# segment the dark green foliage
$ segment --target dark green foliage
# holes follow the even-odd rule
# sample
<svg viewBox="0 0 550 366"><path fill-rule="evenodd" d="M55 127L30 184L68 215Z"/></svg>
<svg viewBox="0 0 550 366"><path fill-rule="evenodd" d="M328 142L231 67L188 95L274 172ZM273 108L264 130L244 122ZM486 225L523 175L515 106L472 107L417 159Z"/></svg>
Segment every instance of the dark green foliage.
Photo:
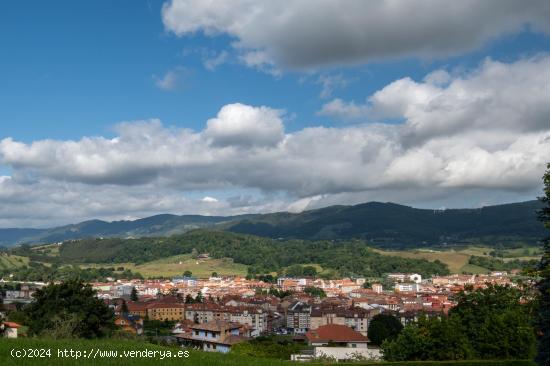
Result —
<svg viewBox="0 0 550 366"><path fill-rule="evenodd" d="M464 291L457 296L457 306L452 309L448 317L436 318L421 318L418 322L406 326L396 339L382 343L385 360L431 360L492 359L529 359L534 355L536 342L532 321L534 308L532 302L527 302L533 294L505 286L490 286L485 289L471 290Z"/></svg>
<svg viewBox="0 0 550 366"><path fill-rule="evenodd" d="M368 336L371 342L375 345L379 346L386 340L392 340L396 338L402 330L403 326L399 320L395 316L388 314L376 314L369 323L368 330Z"/></svg>
<svg viewBox="0 0 550 366"><path fill-rule="evenodd" d="M122 300L122 303L120 311L123 314L127 314L129 312L127 304L125 300Z"/></svg>
<svg viewBox="0 0 550 366"><path fill-rule="evenodd" d="M538 283L538 289L540 294L539 299L539 308L537 320L537 327L540 333L538 341L538 351L536 361L541 365L550 365L550 237L547 232L546 237L542 242L544 251L540 263L538 267L540 279ZM540 198L544 206L539 213L539 217L547 229L550 229L550 163L547 170L543 178L544 188L544 196Z"/></svg>
<svg viewBox="0 0 550 366"><path fill-rule="evenodd" d="M529 261L525 261L516 259L509 261L504 261L500 259L486 257L476 256L471 256L468 263L474 265L486 268L493 271L509 271L515 269L533 268L537 265L537 261L533 260Z"/></svg>
<svg viewBox="0 0 550 366"><path fill-rule="evenodd" d="M142 263L169 256L181 254L190 254L194 248L197 252L208 253L214 258L232 258L237 263L248 265L250 276L277 271L283 268L306 263L318 263L324 268L334 270L336 275L346 276L355 275L378 277L389 272L416 272L426 276L437 274L443 275L449 273L447 266L438 261L432 262L420 259L412 259L381 255L371 250L361 241L334 242L330 241L276 240L246 235L215 231L196 230L182 235L165 238L117 239L95 239L67 242L60 246L60 260L67 262L114 263L127 262ZM314 273L315 267L301 265L293 268L302 275Z"/></svg>
<svg viewBox="0 0 550 366"><path fill-rule="evenodd" d="M326 297L326 294L322 288L314 287L306 287L304 290L305 293L310 295L310 296L322 298Z"/></svg>
<svg viewBox="0 0 550 366"><path fill-rule="evenodd" d="M104 336L114 328L114 314L103 301L95 297L95 292L90 285L74 280L70 280L59 284L51 284L36 291L33 302L24 308L27 317L30 335L47 335L51 332L56 332L59 324L73 324L65 336L92 338Z"/></svg>
<svg viewBox="0 0 550 366"><path fill-rule="evenodd" d="M133 301L138 301L138 293L136 287L134 287L136 286L132 287L132 290L130 296L130 300Z"/></svg>
<svg viewBox="0 0 550 366"><path fill-rule="evenodd" d="M187 270L183 273L183 277L190 277L192 276L192 272L188 270Z"/></svg>
<svg viewBox="0 0 550 366"><path fill-rule="evenodd" d="M417 323L411 324L404 328L395 340L387 340L382 345L385 360L393 361L418 360L459 360L471 358L472 352L471 347L466 336L461 330L461 326L460 319L456 316L450 316L452 317L432 318L421 317Z"/></svg>
<svg viewBox="0 0 550 366"><path fill-rule="evenodd" d="M531 295L519 289L506 286L490 286L486 288L473 291L465 291L459 294L456 299L458 303L450 312L459 317L464 327L464 331L471 344L477 358L485 358L490 359L507 358L526 359L534 356L535 340L535 334L532 324L534 310L532 302L522 304L522 300L528 299Z"/></svg>
<svg viewBox="0 0 550 366"><path fill-rule="evenodd" d="M54 262L51 266L47 266L41 263L31 261L28 266L6 269L0 269L0 278L9 274L14 276L10 278L15 281L38 281L49 282L55 280L79 279L86 282L93 281L104 281L109 277L117 279L139 279L143 278L140 274L127 269L120 272L116 271L112 268L81 268L76 265L71 265L61 266Z"/></svg>
<svg viewBox="0 0 550 366"><path fill-rule="evenodd" d="M299 352L306 347L302 344L299 344L292 341L292 338L277 336L261 336L263 337L258 337L250 341L237 344L232 346L231 353L232 353L244 356L250 356L264 358L271 358L285 360L289 360L291 354L299 353Z"/></svg>

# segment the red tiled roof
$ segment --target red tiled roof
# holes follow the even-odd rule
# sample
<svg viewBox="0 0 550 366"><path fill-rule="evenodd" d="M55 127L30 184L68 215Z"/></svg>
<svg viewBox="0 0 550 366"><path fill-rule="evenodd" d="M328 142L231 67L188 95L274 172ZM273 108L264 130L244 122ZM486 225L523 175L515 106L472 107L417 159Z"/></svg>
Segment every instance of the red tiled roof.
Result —
<svg viewBox="0 0 550 366"><path fill-rule="evenodd" d="M309 342L327 342L331 341L336 342L367 342L368 338L360 333L347 326L334 324L330 324L328 325L321 326L314 330L311 330L306 333L306 337Z"/></svg>
<svg viewBox="0 0 550 366"><path fill-rule="evenodd" d="M13 328L17 328L21 327L21 325L17 323L13 322L4 322L4 324L6 327Z"/></svg>

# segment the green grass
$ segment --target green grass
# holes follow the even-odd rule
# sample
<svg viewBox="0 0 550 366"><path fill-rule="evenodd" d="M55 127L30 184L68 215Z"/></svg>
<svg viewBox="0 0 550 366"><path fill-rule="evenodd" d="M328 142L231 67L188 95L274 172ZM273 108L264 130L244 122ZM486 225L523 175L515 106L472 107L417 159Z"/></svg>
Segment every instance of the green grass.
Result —
<svg viewBox="0 0 550 366"><path fill-rule="evenodd" d="M182 349L175 347L166 347L134 341L108 339L104 340L63 340L29 339L22 338L14 340L0 338L0 363L5 366L18 365L76 365L80 366L93 365L163 365L238 366L244 365L265 366L300 365L300 363L270 359L255 358L230 354L221 354L191 351L188 358L178 357L168 357L161 360L159 356L147 358L143 357L130 358L124 356L123 351L155 351L170 352L173 356ZM361 363L337 363L342 365L374 364L388 366L417 366L428 365L435 366L439 365L452 366L535 366L531 361L468 361L454 362L393 362ZM49 358L43 350L41 354L48 357L30 357L16 358L11 355L12 350L21 351L30 349L49 350L51 355ZM107 358L84 358L83 354L95 353L95 350L108 351L117 351L117 357ZM58 351L69 350L78 351L82 354L80 359L58 357ZM326 365L328 362L311 362L304 365Z"/></svg>
<svg viewBox="0 0 550 366"><path fill-rule="evenodd" d="M96 264L86 264L81 267L117 267L121 266L134 272L139 272L145 277L166 277L181 276L187 270L191 271L194 276L202 278L210 277L212 272L216 272L220 275L224 276L231 275L236 275L245 276L247 272L247 266L242 264L234 263L232 259L228 258L218 259L192 259L191 256L186 254L173 256L137 265L130 263Z"/></svg>
<svg viewBox="0 0 550 366"><path fill-rule="evenodd" d="M4 254L0 255L0 269L10 269L20 267L27 265L29 261L28 257L19 256L15 255L2 255Z"/></svg>

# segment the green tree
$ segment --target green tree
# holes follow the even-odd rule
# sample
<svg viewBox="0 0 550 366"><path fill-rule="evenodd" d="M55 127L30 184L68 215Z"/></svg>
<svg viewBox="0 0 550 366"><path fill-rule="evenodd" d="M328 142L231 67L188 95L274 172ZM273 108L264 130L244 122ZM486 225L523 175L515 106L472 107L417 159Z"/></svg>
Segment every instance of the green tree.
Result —
<svg viewBox="0 0 550 366"><path fill-rule="evenodd" d="M461 330L460 319L456 316L451 317L433 318L421 317L417 323L407 325L394 340L388 339L382 343L382 348L385 359L391 361L446 360L456 360L467 359L471 357L472 353L471 347L465 335Z"/></svg>
<svg viewBox="0 0 550 366"><path fill-rule="evenodd" d="M218 273L216 272L212 272L211 277L218 277Z"/></svg>
<svg viewBox="0 0 550 366"><path fill-rule="evenodd" d="M303 291L311 296L316 297L323 298L327 296L324 290L320 288L314 287L306 287Z"/></svg>
<svg viewBox="0 0 550 366"><path fill-rule="evenodd" d="M468 288L456 296L457 305L450 311L450 315L456 315L461 321L464 331L472 346L476 357L487 359L527 359L534 356L536 341L532 321L534 314L534 308L532 302L524 302L532 295L520 289L507 286L498 286L490 285L486 288L474 290Z"/></svg>
<svg viewBox="0 0 550 366"><path fill-rule="evenodd" d="M195 302L195 301L191 295L189 294L187 294L185 298L185 303L190 304Z"/></svg>
<svg viewBox="0 0 550 366"><path fill-rule="evenodd" d="M134 286L131 291L130 298L131 301L138 301L138 293L136 287Z"/></svg>
<svg viewBox="0 0 550 366"><path fill-rule="evenodd" d="M190 270L186 270L183 274L184 277L190 277L192 276L192 272Z"/></svg>
<svg viewBox="0 0 550 366"><path fill-rule="evenodd" d="M315 267L311 266L304 266L303 269L303 275L309 277L315 277L317 274L317 270Z"/></svg>
<svg viewBox="0 0 550 366"><path fill-rule="evenodd" d="M379 346L387 339L392 340L396 338L402 330L403 326L399 320L395 316L388 314L376 314L369 323L368 329L367 333L372 343Z"/></svg>
<svg viewBox="0 0 550 366"><path fill-rule="evenodd" d="M71 280L58 284L51 284L36 291L34 301L25 307L29 328L29 333L35 335L47 334L57 328L59 322L70 320L74 327L66 332L76 337L92 338L104 336L114 328L114 314L103 301L97 298L95 292L90 285L77 280Z"/></svg>
<svg viewBox="0 0 550 366"><path fill-rule="evenodd" d="M122 302L120 312L123 314L127 314L129 312L127 304L125 300L122 300Z"/></svg>
<svg viewBox="0 0 550 366"><path fill-rule="evenodd" d="M538 269L541 280L538 282L539 298L539 302L537 322L537 326L540 335L538 339L538 350L536 360L540 365L550 365L550 236L543 239L543 254ZM546 173L543 178L544 188L544 194L540 199L545 205L539 213L539 218L547 229L550 229L550 164L548 164Z"/></svg>

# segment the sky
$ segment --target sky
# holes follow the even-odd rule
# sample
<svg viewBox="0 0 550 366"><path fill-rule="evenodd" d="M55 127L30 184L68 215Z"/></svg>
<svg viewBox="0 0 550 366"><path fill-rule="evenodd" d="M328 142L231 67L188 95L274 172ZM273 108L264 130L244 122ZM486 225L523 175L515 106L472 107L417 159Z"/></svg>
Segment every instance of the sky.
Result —
<svg viewBox="0 0 550 366"><path fill-rule="evenodd" d="M139 218L161 213L220 215L283 211L297 212L336 204L355 204L370 201L394 202L424 208L473 207L534 199L541 194L542 176L550 159L550 2L543 0L466 0L458 2L450 0L341 0L236 1L184 0L153 1L124 0L87 2L55 1L1 2L0 10L0 227L48 227L94 219L114 220Z"/></svg>

